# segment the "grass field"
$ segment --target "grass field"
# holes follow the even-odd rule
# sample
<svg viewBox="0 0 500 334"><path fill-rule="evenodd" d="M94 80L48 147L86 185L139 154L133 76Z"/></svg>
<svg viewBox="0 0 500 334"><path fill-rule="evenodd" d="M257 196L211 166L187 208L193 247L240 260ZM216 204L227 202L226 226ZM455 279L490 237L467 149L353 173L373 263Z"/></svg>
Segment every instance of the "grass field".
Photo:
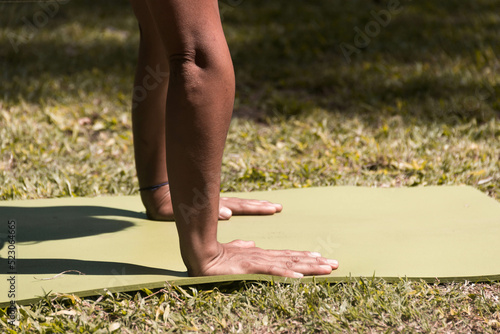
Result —
<svg viewBox="0 0 500 334"><path fill-rule="evenodd" d="M243 0L220 3L224 26L236 69L237 93L233 120L228 138L223 165L223 192L335 185L394 187L468 184L499 200L500 189L500 2L492 0L434 2L402 0L395 10L388 1L332 0L290 3L286 1ZM47 6L31 3L0 3L0 200L139 193L134 168L130 114L132 85L138 44L138 30L127 0L94 1L70 0ZM391 284L373 278L341 284L245 284L187 289L169 287L151 297L149 291L81 299L70 296L48 297L39 303L21 307L19 328L7 327L5 314L0 311L0 332L129 332L160 331L185 332L414 332L500 332L500 284L398 282Z"/></svg>

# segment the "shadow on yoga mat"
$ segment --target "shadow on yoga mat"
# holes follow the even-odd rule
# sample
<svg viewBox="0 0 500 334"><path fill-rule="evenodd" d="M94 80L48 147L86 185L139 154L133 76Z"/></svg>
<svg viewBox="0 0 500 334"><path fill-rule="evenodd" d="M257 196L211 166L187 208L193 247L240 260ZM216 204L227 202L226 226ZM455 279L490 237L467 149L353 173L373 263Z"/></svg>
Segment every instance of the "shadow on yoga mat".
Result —
<svg viewBox="0 0 500 334"><path fill-rule="evenodd" d="M119 209L100 206L74 206L76 205L62 206L28 207L8 206L9 202L2 202L3 206L0 207L2 218L14 219L21 223L16 225L16 242L36 242L74 238L117 232L133 226L132 222L125 220L110 220L97 217L110 216L128 218L147 218L144 214L128 210Z"/></svg>
<svg viewBox="0 0 500 334"><path fill-rule="evenodd" d="M390 188L332 187L281 190L269 192L237 193L225 195L248 198L265 199L284 204L284 212L271 216L243 216L219 223L218 238L222 243L235 239L254 240L258 247L273 249L290 249L319 251L323 256L339 260L340 268L328 276L306 277L302 281L341 281L354 277L381 277L392 281L404 277L429 281L484 281L500 279L500 203L471 187L454 186L446 187ZM29 303L48 292L74 293L81 296L101 294L106 288L110 291L128 291L163 287L167 282L180 285L249 280L291 281L290 279L261 275L235 275L204 277L188 277L180 255L175 222L147 221L139 196L116 197L68 198L0 202L0 218L5 222L10 222L11 232L5 223L1 224L0 239L4 241L0 250L1 281L15 277L15 300L19 303ZM7 291L0 291L0 305L7 305L13 298L8 297ZM8 248L15 248L15 262L8 258ZM8 234L15 232L14 247L9 241Z"/></svg>
<svg viewBox="0 0 500 334"><path fill-rule="evenodd" d="M129 218L146 218L144 214L133 211L96 206L49 206L47 207L22 208L16 207L1 207L1 213L7 217L16 217L16 222L22 220L23 224L16 224L16 243L35 243L52 240L57 240L83 237L117 232L133 226L131 222L124 220L115 220L95 218L95 216L113 216ZM185 277L187 272L182 272L118 262L94 261L87 261L68 259L28 259L16 259L17 274L51 274L65 271L70 268L75 271L83 272L87 275L115 275L121 272L125 272L129 275L165 275ZM8 268L8 260L0 258L0 268ZM0 238L0 251L5 245L6 238ZM36 220L31 219L36 216Z"/></svg>

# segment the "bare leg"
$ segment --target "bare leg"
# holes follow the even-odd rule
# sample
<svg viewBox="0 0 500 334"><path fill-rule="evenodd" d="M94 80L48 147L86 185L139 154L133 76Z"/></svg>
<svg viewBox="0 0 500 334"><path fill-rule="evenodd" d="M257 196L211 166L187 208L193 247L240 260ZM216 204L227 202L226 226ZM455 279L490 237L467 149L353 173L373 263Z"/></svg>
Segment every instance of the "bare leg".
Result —
<svg viewBox="0 0 500 334"><path fill-rule="evenodd" d="M223 245L217 241L217 222L219 211L220 172L222 155L234 99L234 76L231 60L222 29L216 0L132 0L134 7L149 5L151 21L156 24L164 46L170 69L170 73L166 111L166 154L172 202L179 237L182 256L190 275L207 275L259 273L293 277L300 277L304 274L315 275L329 273L339 265L336 261L323 258L314 253L294 251L272 251L256 248L253 242L236 241Z"/></svg>
<svg viewBox="0 0 500 334"><path fill-rule="evenodd" d="M133 107L132 114L136 168L140 187L147 187L168 181L166 162L165 133L165 117L169 75L169 66L165 50L155 25L150 22L151 18L148 7L144 4L134 0L132 3L135 14L141 26L139 56L134 84L133 97ZM169 187L162 187L152 191L141 191L141 197L149 218L158 220L173 219L173 212L170 197Z"/></svg>
<svg viewBox="0 0 500 334"><path fill-rule="evenodd" d="M163 43L146 4L136 1L132 1L133 9L141 27L141 34L138 64L134 83L133 98L133 109L132 114L136 165L140 188L147 187L163 183L168 180L166 161L165 134L165 119L167 95L169 78L169 64ZM234 214L273 214L282 210L282 205L269 202L221 197L219 219L228 219ZM165 186L151 191L141 191L141 198L146 209L148 217L155 220L175 220L171 203L170 186Z"/></svg>

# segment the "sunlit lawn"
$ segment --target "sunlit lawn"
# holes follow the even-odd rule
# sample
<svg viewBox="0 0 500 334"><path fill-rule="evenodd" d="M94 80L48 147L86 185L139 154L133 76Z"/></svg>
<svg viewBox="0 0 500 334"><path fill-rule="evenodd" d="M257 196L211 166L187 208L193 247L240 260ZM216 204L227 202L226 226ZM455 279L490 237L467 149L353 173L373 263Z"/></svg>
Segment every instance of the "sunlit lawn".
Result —
<svg viewBox="0 0 500 334"><path fill-rule="evenodd" d="M375 19L388 9L387 1L345 1L299 2L246 0L234 7L221 3L224 26L236 69L237 89L234 118L228 138L223 166L222 191L242 191L335 185L394 187L468 184L495 198L500 197L500 17L498 0L404 2L381 24ZM137 55L138 30L127 1L109 0L101 2L74 0L61 4L44 25L32 23L43 16L41 4L0 4L0 181L1 200L111 194L137 194L138 188L134 170L130 111L133 74ZM25 307L20 314L22 329L35 332L93 331L119 328L119 331L167 331L286 332L337 331L442 332L500 331L499 284L463 284L429 285L417 282L388 283L368 280L336 285L244 285L183 291L174 287L147 299L133 295L106 296L98 300L61 298ZM368 35L363 47L359 47L359 30ZM357 50L345 58L346 44ZM7 329L2 315L2 332Z"/></svg>

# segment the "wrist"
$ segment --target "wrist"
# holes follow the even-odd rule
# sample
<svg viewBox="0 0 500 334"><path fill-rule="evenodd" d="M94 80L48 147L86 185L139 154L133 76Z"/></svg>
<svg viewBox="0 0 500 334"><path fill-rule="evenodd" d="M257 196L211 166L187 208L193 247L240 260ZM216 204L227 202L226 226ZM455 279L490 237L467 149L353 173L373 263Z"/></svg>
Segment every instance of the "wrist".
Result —
<svg viewBox="0 0 500 334"><path fill-rule="evenodd" d="M203 276L203 273L210 263L212 263L215 259L219 257L222 252L223 248L219 242L215 241L215 243L205 244L201 244L197 243L193 244L181 244L181 253L183 261L187 269L189 276Z"/></svg>

